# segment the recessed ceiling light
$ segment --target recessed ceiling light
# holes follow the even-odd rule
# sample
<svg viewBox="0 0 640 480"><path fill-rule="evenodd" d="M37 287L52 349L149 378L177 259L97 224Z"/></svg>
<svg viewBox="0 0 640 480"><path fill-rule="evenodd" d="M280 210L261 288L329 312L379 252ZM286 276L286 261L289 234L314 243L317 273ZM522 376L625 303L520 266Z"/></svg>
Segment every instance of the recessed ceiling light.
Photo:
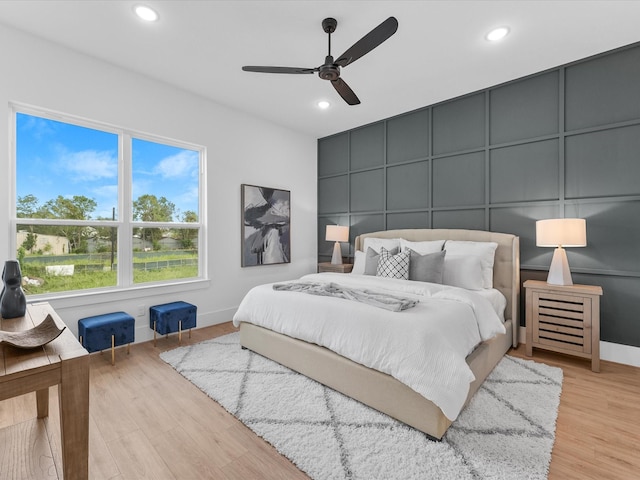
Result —
<svg viewBox="0 0 640 480"><path fill-rule="evenodd" d="M318 108L323 109L323 110L329 108L330 104L328 101L319 101L317 104Z"/></svg>
<svg viewBox="0 0 640 480"><path fill-rule="evenodd" d="M152 22L157 21L158 15L156 11L149 7L144 5L137 5L134 7L134 11L139 18L148 22Z"/></svg>
<svg viewBox="0 0 640 480"><path fill-rule="evenodd" d="M495 42L501 40L509 34L510 30L508 27L499 27L492 30L488 33L487 32L486 38L488 41Z"/></svg>

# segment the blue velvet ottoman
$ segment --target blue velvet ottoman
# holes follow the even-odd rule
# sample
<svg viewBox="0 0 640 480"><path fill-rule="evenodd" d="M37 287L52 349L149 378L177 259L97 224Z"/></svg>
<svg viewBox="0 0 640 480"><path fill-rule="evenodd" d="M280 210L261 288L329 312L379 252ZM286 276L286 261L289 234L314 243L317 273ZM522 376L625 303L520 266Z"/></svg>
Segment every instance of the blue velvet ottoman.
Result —
<svg viewBox="0 0 640 480"><path fill-rule="evenodd" d="M112 365L115 365L115 346L127 344L127 355L130 351L130 343L134 342L135 332L135 321L133 317L125 312L117 312L83 318L78 321L78 331L80 342L88 352L101 351L111 347L111 357Z"/></svg>
<svg viewBox="0 0 640 480"><path fill-rule="evenodd" d="M174 332L178 332L178 338L180 344L183 330L189 329L189 338L191 338L191 329L196 327L196 320L197 306L181 301L174 302L150 307L150 326L154 331L154 347L156 344L156 334L167 335Z"/></svg>

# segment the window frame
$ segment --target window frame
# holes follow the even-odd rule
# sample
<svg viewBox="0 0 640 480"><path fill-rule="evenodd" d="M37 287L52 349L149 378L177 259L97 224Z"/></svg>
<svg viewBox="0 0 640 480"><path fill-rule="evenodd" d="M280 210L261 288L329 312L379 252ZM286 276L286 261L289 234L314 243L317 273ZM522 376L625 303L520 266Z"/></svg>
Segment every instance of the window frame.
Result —
<svg viewBox="0 0 640 480"><path fill-rule="evenodd" d="M46 300L100 294L109 294L134 290L152 290L169 286L179 290L192 290L195 284L203 283L208 286L207 253L206 177L206 160L207 150L204 146L135 130L45 109L16 103L10 103L10 158L9 173L11 182L10 187L10 252L17 255L17 226L22 224L31 225L69 225L85 227L116 227L118 260L117 279L115 286L75 290L71 290L29 295L28 301ZM118 139L118 202L116 220L81 220L59 219L17 218L17 114L24 114L117 135ZM199 159L198 166L198 222L149 222L133 220L133 186L132 143L134 138L198 152ZM143 226L149 228L164 228L177 229L182 228L197 229L198 273L196 277L181 278L143 283L134 283L133 250L134 230Z"/></svg>

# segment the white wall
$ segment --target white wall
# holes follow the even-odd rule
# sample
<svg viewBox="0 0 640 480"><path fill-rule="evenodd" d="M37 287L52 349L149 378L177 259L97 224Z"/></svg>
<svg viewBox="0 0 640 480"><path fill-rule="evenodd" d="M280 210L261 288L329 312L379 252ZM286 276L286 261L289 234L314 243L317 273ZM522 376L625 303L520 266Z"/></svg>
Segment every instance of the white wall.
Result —
<svg viewBox="0 0 640 480"><path fill-rule="evenodd" d="M210 281L198 283L186 288L158 287L125 292L52 299L51 303L72 331L77 332L77 320L83 316L122 310L134 315L144 306L146 314L136 318L136 342L153 338L148 323L148 306L169 301L182 300L198 305L198 326L229 321L247 290L256 284L293 278L315 271L317 246L316 139L225 107L179 89L0 25L0 43L3 53L0 69L0 112L0 152L0 187L0 225L5 225L4 233L0 233L0 261L15 258L15 252L11 251L9 224L12 189L10 182L10 102L18 102L135 130L207 146L208 234L207 259ZM292 260L290 264L240 268L240 183L247 183L291 190L291 227Z"/></svg>

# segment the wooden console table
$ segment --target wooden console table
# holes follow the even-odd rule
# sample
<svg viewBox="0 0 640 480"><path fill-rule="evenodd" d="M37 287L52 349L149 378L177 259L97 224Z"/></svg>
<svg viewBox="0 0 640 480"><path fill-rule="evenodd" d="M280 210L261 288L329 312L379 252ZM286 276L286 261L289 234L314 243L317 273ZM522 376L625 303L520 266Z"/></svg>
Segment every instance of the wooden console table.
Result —
<svg viewBox="0 0 640 480"><path fill-rule="evenodd" d="M0 346L0 401L35 391L37 403L37 417L42 418L48 416L49 402L49 386L58 385L63 469L64 480L88 480L89 406L89 354L79 343L72 332L67 328L59 337L42 347L26 350L16 348L5 344ZM0 329L7 331L22 331L32 328L44 320L48 313L52 316L59 328L66 326L48 303L28 304L26 316L13 319L0 319Z"/></svg>

